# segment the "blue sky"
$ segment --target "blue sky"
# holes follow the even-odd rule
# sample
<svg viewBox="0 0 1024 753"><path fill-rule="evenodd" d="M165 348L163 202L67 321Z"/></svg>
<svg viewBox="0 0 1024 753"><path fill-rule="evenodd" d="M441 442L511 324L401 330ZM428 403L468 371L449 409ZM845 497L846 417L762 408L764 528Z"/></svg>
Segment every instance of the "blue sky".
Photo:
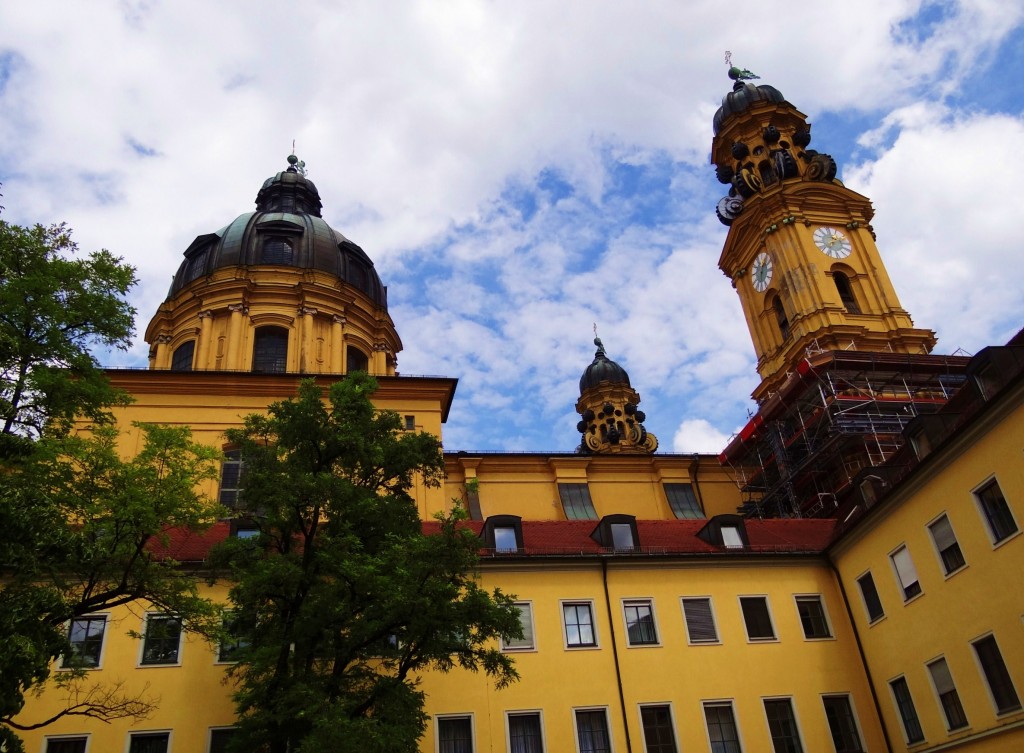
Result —
<svg viewBox="0 0 1024 753"><path fill-rule="evenodd" d="M1018 227L1024 208L1016 182L1016 147L1024 138L1024 8L1014 2L819 1L794 13L792 4L767 1L743 13L714 2L485 3L480 1L309 3L212 3L127 1L10 3L0 7L0 168L5 220L19 223L69 221L83 249L106 247L138 266L142 281L134 297L143 331L191 240L250 210L261 181L283 167L293 139L322 195L325 219L368 252L389 289L390 310L405 344L399 371L459 377L459 388L444 438L447 449L571 451L578 442L574 409L580 375L592 358L594 323L611 356L627 369L663 451L717 451L746 419L756 378L753 352L735 293L716 265L726 232L713 215L722 190L708 162L712 115L729 87L723 51L782 91L813 122L814 148L835 156L843 182L874 200L878 243L902 302L918 325L936 329L941 353L1004 341L1024 324ZM132 351L107 357L108 365L144 365L147 348L139 336Z"/></svg>

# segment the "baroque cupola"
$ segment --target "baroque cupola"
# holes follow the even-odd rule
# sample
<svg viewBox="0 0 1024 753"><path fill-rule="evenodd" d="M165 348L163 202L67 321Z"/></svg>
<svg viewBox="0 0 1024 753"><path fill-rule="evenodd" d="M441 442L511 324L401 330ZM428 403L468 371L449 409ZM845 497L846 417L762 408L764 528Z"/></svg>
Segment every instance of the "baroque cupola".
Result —
<svg viewBox="0 0 1024 753"><path fill-rule="evenodd" d="M915 327L908 312L903 309L882 260L871 223L874 211L869 199L845 187L839 179L836 161L829 155L811 148L811 127L806 117L773 86L752 83L758 76L734 66L728 71L734 85L713 118L712 160L718 180L727 187L727 194L716 205L716 215L730 229L718 264L739 294L757 357L757 368L762 380L752 396L760 403L769 398L808 355L828 351L857 351L926 355L936 343L933 331Z"/></svg>
<svg viewBox="0 0 1024 753"><path fill-rule="evenodd" d="M287 168L267 179L256 195L256 211L242 214L216 232L200 235L188 246L165 300L150 323L145 338L150 345L150 367L156 369L250 371L269 373L342 374L361 369L375 375L393 375L402 345L387 310L387 292L365 251L323 220L321 198L315 185L305 174L304 164L291 154Z"/></svg>
<svg viewBox="0 0 1024 753"><path fill-rule="evenodd" d="M597 347L593 362L586 368L580 380L580 397L576 405L576 411L581 417L576 429L581 433L581 443L577 449L580 454L648 454L656 452L658 440L644 428L645 413L638 408L640 395L631 387L628 374L619 364L609 358L600 338L595 338L594 343Z"/></svg>

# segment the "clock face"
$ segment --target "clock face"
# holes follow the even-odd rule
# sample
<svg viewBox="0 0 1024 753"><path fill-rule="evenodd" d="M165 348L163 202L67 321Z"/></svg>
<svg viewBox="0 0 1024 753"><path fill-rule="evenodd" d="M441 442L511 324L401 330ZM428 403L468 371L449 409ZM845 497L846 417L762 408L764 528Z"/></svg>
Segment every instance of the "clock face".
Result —
<svg viewBox="0 0 1024 753"><path fill-rule="evenodd" d="M766 252L761 252L755 258L751 270L752 283L756 291L763 292L771 282L773 269L771 257Z"/></svg>
<svg viewBox="0 0 1024 753"><path fill-rule="evenodd" d="M833 258L839 259L844 258L850 255L852 249L850 241L841 230L831 227L818 227L813 234L813 238L816 245L822 252Z"/></svg>

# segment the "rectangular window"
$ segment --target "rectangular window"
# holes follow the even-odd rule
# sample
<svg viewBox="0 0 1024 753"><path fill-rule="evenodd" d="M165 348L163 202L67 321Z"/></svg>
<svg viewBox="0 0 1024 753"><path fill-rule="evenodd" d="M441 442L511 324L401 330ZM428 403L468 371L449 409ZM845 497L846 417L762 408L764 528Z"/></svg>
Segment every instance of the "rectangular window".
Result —
<svg viewBox="0 0 1024 753"><path fill-rule="evenodd" d="M710 597L687 597L682 599L682 606L688 634L688 639L691 644L709 643L718 643L719 640L713 614L711 601Z"/></svg>
<svg viewBox="0 0 1024 753"><path fill-rule="evenodd" d="M519 614L519 620L522 627L523 635L522 639L514 639L502 640L502 646L503 650L511 651L518 650L531 650L535 648L534 637L532 611L532 605L528 602L518 602L514 605Z"/></svg>
<svg viewBox="0 0 1024 753"><path fill-rule="evenodd" d="M756 597L740 597L741 608L749 640L754 641L776 639L769 612L767 597L758 596Z"/></svg>
<svg viewBox="0 0 1024 753"><path fill-rule="evenodd" d="M703 519L705 516L697 500L691 483L664 483L663 486L672 512L677 519Z"/></svg>
<svg viewBox="0 0 1024 753"><path fill-rule="evenodd" d="M404 415L404 429L407 431L415 431L415 415Z"/></svg>
<svg viewBox="0 0 1024 753"><path fill-rule="evenodd" d="M129 753L167 753L169 741L169 733L163 732L161 733L134 733L130 735Z"/></svg>
<svg viewBox="0 0 1024 753"><path fill-rule="evenodd" d="M890 682L892 692L897 711L901 721L907 743L912 744L924 741L924 736L908 685L904 677L900 677Z"/></svg>
<svg viewBox="0 0 1024 753"><path fill-rule="evenodd" d="M707 703L703 705L710 745L712 753L741 753L741 748L731 702L719 702L715 703Z"/></svg>
<svg viewBox="0 0 1024 753"><path fill-rule="evenodd" d="M810 596L796 596L796 603L805 638L810 639L823 639L833 637L827 620L821 596L812 595Z"/></svg>
<svg viewBox="0 0 1024 753"><path fill-rule="evenodd" d="M677 749L669 706L665 705L645 706L640 708L645 748L645 753L677 753Z"/></svg>
<svg viewBox="0 0 1024 753"><path fill-rule="evenodd" d="M774 753L804 753L798 730L791 700L787 698L782 699L764 699L764 706L773 745Z"/></svg>
<svg viewBox="0 0 1024 753"><path fill-rule="evenodd" d="M735 549L739 549L743 548L744 544L743 538L738 528L734 526L722 526L720 530L722 538L722 543L726 548Z"/></svg>
<svg viewBox="0 0 1024 753"><path fill-rule="evenodd" d="M210 740L209 753L227 753L228 746L236 733L235 728L210 729Z"/></svg>
<svg viewBox="0 0 1024 753"><path fill-rule="evenodd" d="M514 552L518 551L518 546L515 527L509 526L496 526L493 530L494 534L495 552Z"/></svg>
<svg viewBox="0 0 1024 753"><path fill-rule="evenodd" d="M836 753L864 753L849 697L845 695L823 696L825 712Z"/></svg>
<svg viewBox="0 0 1024 753"><path fill-rule="evenodd" d="M633 526L627 523L612 523L609 527L611 532L613 549L617 551L628 551L636 548L636 543L633 536Z"/></svg>
<svg viewBox="0 0 1024 753"><path fill-rule="evenodd" d="M591 647L596 646L596 635L592 615L592 606L590 602L562 603L566 643L567 647Z"/></svg>
<svg viewBox="0 0 1024 753"><path fill-rule="evenodd" d="M222 462L219 495L219 504L231 510L236 509L238 505L243 465L240 449L225 451L225 458Z"/></svg>
<svg viewBox="0 0 1024 753"><path fill-rule="evenodd" d="M588 485L584 483L558 483L558 489L566 520L597 520L598 516L592 502Z"/></svg>
<svg viewBox="0 0 1024 753"><path fill-rule="evenodd" d="M915 566L906 547L902 546L890 555L897 579L906 601L920 594L922 590L919 581Z"/></svg>
<svg viewBox="0 0 1024 753"><path fill-rule="evenodd" d="M993 479L974 493L985 519L993 543L999 543L1018 531L1018 527L997 481Z"/></svg>
<svg viewBox="0 0 1024 753"><path fill-rule="evenodd" d="M179 660L182 627L180 618L169 615L157 615L153 614L146 617L145 633L140 664L145 665L156 665L177 664Z"/></svg>
<svg viewBox="0 0 1024 753"><path fill-rule="evenodd" d="M652 604L650 600L624 601L624 609L628 642L630 646L647 645L653 645L658 643Z"/></svg>
<svg viewBox="0 0 1024 753"><path fill-rule="evenodd" d="M1021 709L1021 703L1018 696L994 636L990 635L972 643L973 647L990 691L992 699L999 714L1007 713Z"/></svg>
<svg viewBox="0 0 1024 753"><path fill-rule="evenodd" d="M71 646L71 657L64 657L63 666L67 667L96 668L100 666L106 621L106 616L87 616L74 619L70 622L69 633L69 642Z"/></svg>
<svg viewBox="0 0 1024 753"><path fill-rule="evenodd" d="M884 611L874 583L872 575L869 572L857 579L868 616L869 622L873 622L884 616Z"/></svg>
<svg viewBox="0 0 1024 753"><path fill-rule="evenodd" d="M85 753L87 742L86 736L72 737L47 738L46 741L45 753Z"/></svg>
<svg viewBox="0 0 1024 753"><path fill-rule="evenodd" d="M597 710L579 710L575 711L579 753L611 753L610 737L606 713L602 708Z"/></svg>
<svg viewBox="0 0 1024 753"><path fill-rule="evenodd" d="M508 724L509 745L510 753L544 753L540 719L539 713L510 713L507 718Z"/></svg>
<svg viewBox="0 0 1024 753"><path fill-rule="evenodd" d="M441 717L437 719L438 753L473 753L472 723L470 716L460 716L458 717Z"/></svg>
<svg viewBox="0 0 1024 753"><path fill-rule="evenodd" d="M249 646L248 641L241 638L235 637L237 633L237 617L230 613L225 616L224 629L226 635L220 643L218 647L218 662L233 662L238 661L238 654Z"/></svg>
<svg viewBox="0 0 1024 753"><path fill-rule="evenodd" d="M942 564L944 574L948 575L958 570L966 564L957 539L947 516L944 514L934 521L928 527Z"/></svg>
<svg viewBox="0 0 1024 753"><path fill-rule="evenodd" d="M968 722L952 677L947 664L944 658L940 658L927 665L941 707L945 718L948 730L954 730L967 726Z"/></svg>

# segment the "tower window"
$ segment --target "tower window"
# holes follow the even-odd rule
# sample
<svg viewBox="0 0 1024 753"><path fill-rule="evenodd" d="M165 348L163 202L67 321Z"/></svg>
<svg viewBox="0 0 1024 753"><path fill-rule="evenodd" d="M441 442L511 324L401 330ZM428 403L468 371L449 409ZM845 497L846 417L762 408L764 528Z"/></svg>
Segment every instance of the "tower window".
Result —
<svg viewBox="0 0 1024 753"><path fill-rule="evenodd" d="M780 296L775 296L772 301L772 307L774 311L778 327L783 340L789 339L790 334L790 328L789 321L784 308Z"/></svg>
<svg viewBox="0 0 1024 753"><path fill-rule="evenodd" d="M847 312L851 314L860 314L861 310L855 298L850 280L843 272L833 272L832 276L842 303Z"/></svg>
<svg viewBox="0 0 1024 753"><path fill-rule="evenodd" d="M347 373L358 371L368 372L369 368L369 360L367 355L357 348L352 346L348 346L347 351Z"/></svg>
<svg viewBox="0 0 1024 753"><path fill-rule="evenodd" d="M288 330L278 327L262 327L257 329L254 340L253 361L252 371L257 372L284 373L286 369L288 344Z"/></svg>
<svg viewBox="0 0 1024 753"><path fill-rule="evenodd" d="M293 260L293 249L290 241L283 238L276 237L274 238L267 238L263 241L260 260L260 264L273 264L282 265L291 264Z"/></svg>
<svg viewBox="0 0 1024 753"><path fill-rule="evenodd" d="M176 348L172 356L171 370L176 371L191 371L193 367L195 340L189 340Z"/></svg>

